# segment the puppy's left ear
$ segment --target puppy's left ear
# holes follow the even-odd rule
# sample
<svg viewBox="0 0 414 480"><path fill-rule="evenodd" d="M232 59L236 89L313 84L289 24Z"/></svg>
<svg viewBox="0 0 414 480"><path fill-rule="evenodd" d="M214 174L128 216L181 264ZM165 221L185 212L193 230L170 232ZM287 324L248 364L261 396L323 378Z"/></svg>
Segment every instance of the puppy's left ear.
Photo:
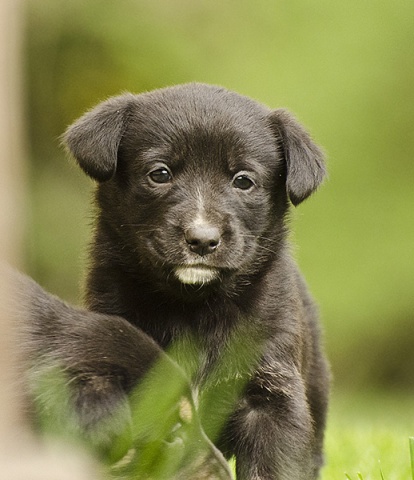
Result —
<svg viewBox="0 0 414 480"><path fill-rule="evenodd" d="M278 109L270 113L271 123L275 133L280 150L286 163L287 178L286 183L287 192L293 205L297 206L300 203L316 190L324 178L326 173L324 162L324 156L321 150L312 140L308 133L296 120L289 112L283 109Z"/></svg>
<svg viewBox="0 0 414 480"><path fill-rule="evenodd" d="M118 151L127 120L129 106L134 100L134 96L130 93L108 99L85 114L67 129L62 139L67 148L87 175L100 182L106 181L113 177L116 171L118 158Z"/></svg>

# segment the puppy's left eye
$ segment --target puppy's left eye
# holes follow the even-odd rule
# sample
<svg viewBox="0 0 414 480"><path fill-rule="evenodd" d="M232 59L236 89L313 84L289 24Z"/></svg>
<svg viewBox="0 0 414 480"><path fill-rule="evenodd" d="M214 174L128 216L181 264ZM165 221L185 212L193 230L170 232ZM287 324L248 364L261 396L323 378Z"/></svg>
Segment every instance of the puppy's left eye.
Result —
<svg viewBox="0 0 414 480"><path fill-rule="evenodd" d="M254 182L248 176L243 174L244 175L239 175L234 178L233 181L233 186L236 188L243 190L248 190L254 186Z"/></svg>
<svg viewBox="0 0 414 480"><path fill-rule="evenodd" d="M150 173L149 176L153 182L161 184L167 183L171 181L172 180L172 176L170 172L167 168L163 167L155 170Z"/></svg>

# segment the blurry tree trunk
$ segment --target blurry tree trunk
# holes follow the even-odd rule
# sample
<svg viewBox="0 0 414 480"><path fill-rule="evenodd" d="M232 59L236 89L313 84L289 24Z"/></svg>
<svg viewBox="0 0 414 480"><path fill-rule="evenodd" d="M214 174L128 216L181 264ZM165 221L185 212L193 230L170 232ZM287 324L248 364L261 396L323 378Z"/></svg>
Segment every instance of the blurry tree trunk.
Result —
<svg viewBox="0 0 414 480"><path fill-rule="evenodd" d="M23 232L24 177L23 158L25 152L22 119L22 71L21 66L22 12L23 0L0 0L0 262L7 262L15 265L20 263ZM96 476L95 468L91 466L89 460L81 459L65 446L64 450L59 451L41 448L40 443L31 436L29 427L25 422L15 380L18 376L16 360L18 356L13 336L13 321L3 308L11 293L0 268L0 477L9 480L93 480Z"/></svg>
<svg viewBox="0 0 414 480"><path fill-rule="evenodd" d="M21 38L20 15L21 2L17 0L0 0L0 252L1 260L17 265L21 252L23 222L22 213L24 181L23 177L22 114L22 109L20 104L22 96L20 62L20 42ZM15 431L21 416L14 392L11 387L14 370L14 353L10 319L3 315L0 320L0 440L7 441L10 432ZM9 294L7 290L8 286L0 278L0 287L3 298L7 298ZM10 388L3 387L10 384Z"/></svg>

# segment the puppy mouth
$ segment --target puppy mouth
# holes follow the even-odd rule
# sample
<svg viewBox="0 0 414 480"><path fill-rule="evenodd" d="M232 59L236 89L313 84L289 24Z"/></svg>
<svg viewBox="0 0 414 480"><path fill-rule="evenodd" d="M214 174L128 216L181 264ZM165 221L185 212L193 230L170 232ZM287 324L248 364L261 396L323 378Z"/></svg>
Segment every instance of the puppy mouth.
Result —
<svg viewBox="0 0 414 480"><path fill-rule="evenodd" d="M201 285L208 284L218 279L220 275L219 269L203 265L197 264L194 265L182 265L178 266L174 269L174 273L177 278L181 283L191 285Z"/></svg>

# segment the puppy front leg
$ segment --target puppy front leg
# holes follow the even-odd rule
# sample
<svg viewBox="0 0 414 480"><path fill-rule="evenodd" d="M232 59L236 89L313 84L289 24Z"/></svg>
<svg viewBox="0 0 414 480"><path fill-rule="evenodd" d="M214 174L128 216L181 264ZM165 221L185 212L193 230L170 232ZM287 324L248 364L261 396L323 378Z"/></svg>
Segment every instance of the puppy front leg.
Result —
<svg viewBox="0 0 414 480"><path fill-rule="evenodd" d="M289 392L281 390L271 392L265 391L256 384L250 385L239 409L231 420L231 434L237 439L234 449L236 457L237 480L311 480L316 478L317 474L312 465L312 453L313 431L311 418L302 383L298 380L294 386L289 385Z"/></svg>

